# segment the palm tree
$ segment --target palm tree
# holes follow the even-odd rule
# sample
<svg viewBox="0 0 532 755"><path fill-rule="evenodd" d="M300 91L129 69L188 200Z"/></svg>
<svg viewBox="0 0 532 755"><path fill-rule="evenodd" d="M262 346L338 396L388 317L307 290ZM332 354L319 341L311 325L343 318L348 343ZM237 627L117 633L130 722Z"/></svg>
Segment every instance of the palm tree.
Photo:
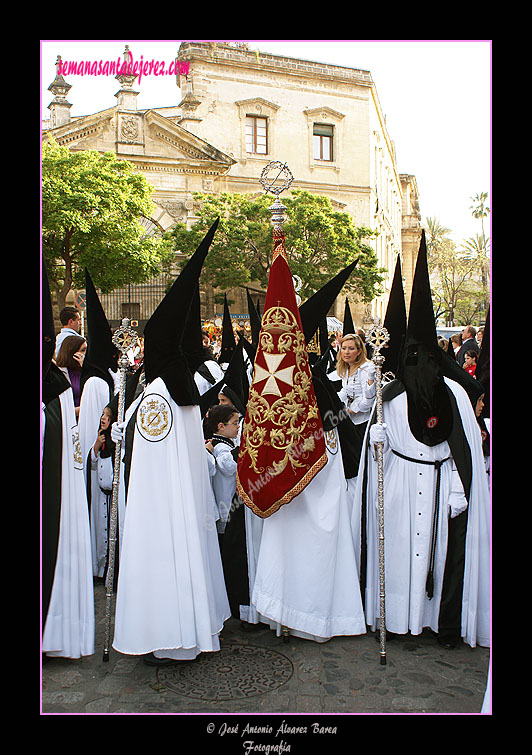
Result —
<svg viewBox="0 0 532 755"><path fill-rule="evenodd" d="M426 240L429 268L435 268L438 254L450 241L448 235L452 231L442 225L435 217L427 217L424 226L426 233Z"/></svg>
<svg viewBox="0 0 532 755"><path fill-rule="evenodd" d="M435 218L427 217L425 221L426 231L426 237L427 247L434 247L439 246L452 230L445 227Z"/></svg>
<svg viewBox="0 0 532 755"><path fill-rule="evenodd" d="M482 192L479 195L478 193L473 197L471 199L474 203L470 208L475 219L481 219L481 225L482 235L484 238L484 229L483 218L488 216L490 209L486 206L486 202L488 198L487 192Z"/></svg>
<svg viewBox="0 0 532 755"><path fill-rule="evenodd" d="M476 262L480 275L482 284L483 300L482 310L486 313L489 303L489 270L490 266L489 255L489 237L486 239L483 233L462 241L462 251L465 257Z"/></svg>

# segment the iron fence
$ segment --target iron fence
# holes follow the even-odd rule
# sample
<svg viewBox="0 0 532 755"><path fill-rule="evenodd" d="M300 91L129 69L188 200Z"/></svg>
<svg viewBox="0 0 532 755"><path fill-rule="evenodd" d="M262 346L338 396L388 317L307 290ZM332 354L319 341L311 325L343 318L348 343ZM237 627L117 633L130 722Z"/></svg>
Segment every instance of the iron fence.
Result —
<svg viewBox="0 0 532 755"><path fill-rule="evenodd" d="M107 318L112 328L118 327L124 317L128 317L141 334L144 326L164 296L170 283L174 280L174 276L163 273L142 284L131 284L125 287L116 289L108 293L97 292Z"/></svg>

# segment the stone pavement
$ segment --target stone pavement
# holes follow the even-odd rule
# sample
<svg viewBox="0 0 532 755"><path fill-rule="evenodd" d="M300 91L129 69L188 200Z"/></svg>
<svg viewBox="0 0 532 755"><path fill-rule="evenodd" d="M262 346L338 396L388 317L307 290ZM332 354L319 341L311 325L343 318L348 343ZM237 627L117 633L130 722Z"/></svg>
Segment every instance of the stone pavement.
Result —
<svg viewBox="0 0 532 755"><path fill-rule="evenodd" d="M476 714L480 712L486 688L490 650L479 647L473 649L463 643L453 651L440 647L429 630L416 637L405 635L387 643L387 664L380 665L379 646L374 634L354 637L335 637L322 645L292 636L287 643L266 627L250 632L243 631L236 619L227 620L221 636L220 653L203 654L194 661L161 668L149 667L140 657L122 655L111 649L109 662L102 661L105 620L105 587L101 584L95 584L96 625L96 653L80 660L43 658L41 714L210 714L227 714L227 719L215 718L217 734L221 724L231 726L231 714L313 714L323 716L334 714Z"/></svg>

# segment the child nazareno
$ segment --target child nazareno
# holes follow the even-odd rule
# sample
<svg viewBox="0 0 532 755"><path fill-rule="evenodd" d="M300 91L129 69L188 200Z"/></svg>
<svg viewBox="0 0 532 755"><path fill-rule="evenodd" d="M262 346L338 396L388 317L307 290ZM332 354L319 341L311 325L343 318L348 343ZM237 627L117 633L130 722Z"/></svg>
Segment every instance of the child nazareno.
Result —
<svg viewBox="0 0 532 755"><path fill-rule="evenodd" d="M240 417L236 408L230 404L219 404L210 408L206 418L205 431L209 440L206 445L207 449L213 454L216 462L216 471L212 478L213 489L220 518L217 523L218 532L223 534L230 512L231 504L236 491L236 480L238 447L234 441L239 434L240 426Z"/></svg>

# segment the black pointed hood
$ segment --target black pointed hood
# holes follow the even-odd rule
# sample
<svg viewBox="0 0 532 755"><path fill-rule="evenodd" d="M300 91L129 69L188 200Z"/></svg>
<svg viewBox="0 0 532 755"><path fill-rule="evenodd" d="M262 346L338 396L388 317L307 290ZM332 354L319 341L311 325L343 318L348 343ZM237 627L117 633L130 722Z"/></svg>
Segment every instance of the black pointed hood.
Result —
<svg viewBox="0 0 532 755"><path fill-rule="evenodd" d="M386 347L381 350L381 354L386 358L383 367L383 372L392 372L395 376L397 372L399 362L399 358L406 333L407 327L407 320L405 300L402 279L402 272L400 258L398 255L385 317L384 319L383 326L388 331L390 339Z"/></svg>
<svg viewBox="0 0 532 755"><path fill-rule="evenodd" d="M327 318L328 317L324 316L321 321L319 326L319 330L318 339L320 351L320 356L325 355L328 351L330 346L329 342L328 331Z"/></svg>
<svg viewBox="0 0 532 755"><path fill-rule="evenodd" d="M203 264L208 252L218 225L218 218L211 227L147 323L144 330L144 369L148 385L159 376L163 379L174 401L179 405L199 404L199 394L192 373L188 367L182 346L189 311L196 289Z"/></svg>
<svg viewBox="0 0 532 755"><path fill-rule="evenodd" d="M182 347L189 368L193 374L206 360L214 358L203 345L203 338L201 324L200 295L199 282L195 284L193 296L187 319L187 324L183 334Z"/></svg>
<svg viewBox="0 0 532 755"><path fill-rule="evenodd" d="M299 311L306 343L308 344L320 326L326 318L327 313L358 263L357 259L337 274L327 283L310 297L299 307Z"/></svg>
<svg viewBox="0 0 532 755"><path fill-rule="evenodd" d="M240 338L224 376L225 380L221 390L229 397L235 406L244 417L249 395L249 384L244 355L245 339Z"/></svg>
<svg viewBox="0 0 532 755"><path fill-rule="evenodd" d="M248 311L250 319L251 335L251 344L256 348L258 344L261 324L261 318L258 310L253 303L249 290L246 288Z"/></svg>
<svg viewBox="0 0 532 755"><path fill-rule="evenodd" d="M88 270L85 268L86 315L87 337L87 349L81 373L81 389L91 376L100 377L109 385L112 397L114 390L114 382L109 372L109 368L115 373L118 369L118 351L112 340L112 331L99 298L95 287Z"/></svg>
<svg viewBox="0 0 532 755"><path fill-rule="evenodd" d="M425 232L423 231L415 269L405 342L399 361L397 376L405 387L408 403L408 421L411 432L418 441L432 447L448 439L453 425L453 416L451 403L441 368L442 361L445 355L438 345L429 278Z"/></svg>
<svg viewBox="0 0 532 755"><path fill-rule="evenodd" d="M349 300L346 296L345 303L344 314L342 335L353 334L355 333L355 329L349 304Z"/></svg>
<svg viewBox="0 0 532 755"><path fill-rule="evenodd" d="M222 327L222 334L221 349L218 358L218 362L221 364L230 362L233 353L236 346L236 341L233 329L227 297L224 293L224 309Z"/></svg>
<svg viewBox="0 0 532 755"><path fill-rule="evenodd" d="M408 319L407 334L408 339L424 344L429 348L439 348L433 306L429 274L425 231L423 230L414 274Z"/></svg>
<svg viewBox="0 0 532 755"><path fill-rule="evenodd" d="M229 398L242 416L246 414L246 409L249 393L249 385L245 365L243 352L245 345L245 339L241 338L236 346L223 378L205 392L201 397L200 404L202 416L205 416L209 408L218 403L218 395L221 391Z"/></svg>

